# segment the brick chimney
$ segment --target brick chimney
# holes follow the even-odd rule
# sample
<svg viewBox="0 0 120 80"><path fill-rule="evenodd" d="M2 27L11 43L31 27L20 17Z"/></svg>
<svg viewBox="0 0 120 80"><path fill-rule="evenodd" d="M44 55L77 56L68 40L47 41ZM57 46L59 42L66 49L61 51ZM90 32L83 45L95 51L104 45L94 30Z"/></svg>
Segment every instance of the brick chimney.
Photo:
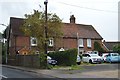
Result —
<svg viewBox="0 0 120 80"><path fill-rule="evenodd" d="M70 18L70 23L75 23L75 19L74 15L71 15Z"/></svg>

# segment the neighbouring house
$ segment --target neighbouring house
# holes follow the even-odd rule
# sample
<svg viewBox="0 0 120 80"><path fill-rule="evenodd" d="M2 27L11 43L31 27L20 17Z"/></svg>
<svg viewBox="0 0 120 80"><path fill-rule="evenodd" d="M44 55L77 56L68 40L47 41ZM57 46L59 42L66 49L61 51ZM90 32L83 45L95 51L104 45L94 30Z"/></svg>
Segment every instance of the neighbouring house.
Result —
<svg viewBox="0 0 120 80"><path fill-rule="evenodd" d="M75 19L74 15L71 15L70 18L70 23L63 23L62 32L63 30L63 36L59 39L58 43L56 40L55 42L53 38L52 37L49 41L48 51L54 51L58 50L62 51L73 48L78 48L79 52L82 53L87 51L91 51L94 50L94 43L95 41L99 42L102 47L102 42L103 38L101 36L95 29L92 25L78 24L75 23ZM37 47L37 42L36 38L31 37L27 36L25 36L23 32L22 32L20 28L23 23L24 19L18 18L10 17L9 34L9 53L12 54L28 54L31 49L35 49L37 52L36 45Z"/></svg>
<svg viewBox="0 0 120 80"><path fill-rule="evenodd" d="M103 43L105 47L108 51L113 51L114 46L118 45L119 44L120 46L120 41L105 41L104 39Z"/></svg>

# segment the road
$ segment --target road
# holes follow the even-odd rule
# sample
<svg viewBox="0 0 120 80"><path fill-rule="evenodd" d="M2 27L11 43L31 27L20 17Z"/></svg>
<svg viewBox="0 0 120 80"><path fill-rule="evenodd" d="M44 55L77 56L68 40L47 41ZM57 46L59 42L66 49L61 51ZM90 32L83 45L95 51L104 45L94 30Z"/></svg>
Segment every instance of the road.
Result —
<svg viewBox="0 0 120 80"><path fill-rule="evenodd" d="M27 71L17 70L17 69L8 68L8 67L2 67L2 73L1 76L2 78L7 78L8 80L12 80L13 79L13 80L16 80L15 78L19 78L21 80L21 79L24 80L25 79L25 80L28 79L28 80L40 80L41 79L49 78L49 80L62 80L58 78L54 78L54 77L48 75L38 74L37 73L33 73L33 72L27 72ZM12 78L10 79L10 78ZM9 78L9 79L8 78Z"/></svg>
<svg viewBox="0 0 120 80"><path fill-rule="evenodd" d="M119 65L117 64L96 64L94 65L95 64L88 66L81 66L81 65L79 66L83 68L80 70L61 70L61 69L54 71L54 70L49 70L47 74L39 73L40 74L36 73L30 72L14 69L5 67L3 67L2 72L2 77L5 78L20 78L18 79L23 78L25 78L25 80L27 79L30 80L39 80L39 78L43 78L43 79L44 80L44 78L49 78L48 80L61 80L61 78L69 78L73 77L76 78L76 77L79 78L91 78L89 77L96 78L102 78L100 77L104 78L104 77L109 78L109 77L112 78L117 78L118 73L119 75L118 71ZM51 77L53 76L50 74L52 74L57 77ZM88 79L81 79L84 80L90 80ZM58 77L61 77L59 78L55 78ZM52 73L51 71L52 71L54 72ZM50 75L51 75L52 76L48 76ZM91 79L94 80L96 79ZM106 72L107 70L107 74ZM68 79L70 80L72 79ZM74 80L73 78L72 80ZM78 78L77 80L79 80ZM103 79L105 80L107 79ZM110 80L112 80L111 78Z"/></svg>

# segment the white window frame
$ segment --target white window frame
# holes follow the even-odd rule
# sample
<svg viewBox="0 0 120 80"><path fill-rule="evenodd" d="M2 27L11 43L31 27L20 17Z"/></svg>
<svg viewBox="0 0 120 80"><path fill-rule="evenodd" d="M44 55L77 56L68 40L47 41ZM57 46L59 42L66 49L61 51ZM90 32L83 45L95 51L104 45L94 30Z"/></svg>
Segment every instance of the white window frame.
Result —
<svg viewBox="0 0 120 80"><path fill-rule="evenodd" d="M30 39L31 43L31 46L37 46L37 39L35 37L31 37L31 41ZM36 43L33 43L33 40L36 40Z"/></svg>
<svg viewBox="0 0 120 80"><path fill-rule="evenodd" d="M84 43L83 39L78 39L78 43L79 47L84 47Z"/></svg>
<svg viewBox="0 0 120 80"><path fill-rule="evenodd" d="M50 38L48 44L49 47L53 47L54 45L54 39L52 38Z"/></svg>
<svg viewBox="0 0 120 80"><path fill-rule="evenodd" d="M87 39L87 47L91 48L92 46L92 40L91 39Z"/></svg>

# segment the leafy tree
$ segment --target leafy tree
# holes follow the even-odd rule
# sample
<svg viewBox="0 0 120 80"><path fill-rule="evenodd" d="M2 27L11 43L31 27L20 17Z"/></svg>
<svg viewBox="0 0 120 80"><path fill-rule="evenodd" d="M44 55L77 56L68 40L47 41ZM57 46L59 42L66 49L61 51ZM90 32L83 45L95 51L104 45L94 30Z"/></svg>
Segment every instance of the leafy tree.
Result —
<svg viewBox="0 0 120 80"><path fill-rule="evenodd" d="M101 46L99 42L98 44L97 40L95 43L94 41L94 50L101 52L105 51L104 50Z"/></svg>
<svg viewBox="0 0 120 80"><path fill-rule="evenodd" d="M120 44L115 45L113 47L113 51L117 51L120 52Z"/></svg>
<svg viewBox="0 0 120 80"><path fill-rule="evenodd" d="M44 52L44 45L46 41L47 40L48 42L49 38L54 38L54 41L62 35L62 30L61 32L62 25L62 21L56 14L48 13L47 16L48 19L47 22L48 20L47 25L47 39L45 37L45 16L44 12L39 12L38 10L34 10L34 13L32 14L25 14L25 18L24 23L22 27L23 32L24 30L25 35L37 38L37 45L40 50L40 51Z"/></svg>

